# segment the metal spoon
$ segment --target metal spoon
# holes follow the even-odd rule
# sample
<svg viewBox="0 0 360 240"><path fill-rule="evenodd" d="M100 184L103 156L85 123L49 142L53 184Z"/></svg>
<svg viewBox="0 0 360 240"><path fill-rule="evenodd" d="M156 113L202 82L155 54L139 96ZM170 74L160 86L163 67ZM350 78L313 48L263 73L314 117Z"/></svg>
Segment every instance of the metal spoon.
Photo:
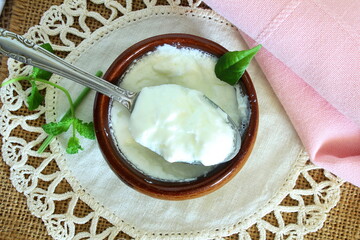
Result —
<svg viewBox="0 0 360 240"><path fill-rule="evenodd" d="M66 62L62 59L53 54L31 41L21 36L7 30L0 28L0 52L4 55L26 64L31 65L56 74L90 88L120 102L131 112L134 106L134 103L137 97L138 93L128 91L113 84L101 78L95 76L78 68L73 65Z"/></svg>
<svg viewBox="0 0 360 240"><path fill-rule="evenodd" d="M78 68L73 65L66 62L60 58L36 44L30 40L0 27L0 53L6 56L29 65L51 72L88 87L109 97L119 102L127 108L131 113L134 108L136 99L138 97L139 93L126 90L103 79L95 76ZM238 128L231 118L227 114L228 122L235 131L237 133L235 137L234 144L235 147L233 152L229 154L225 161L231 160L236 155L240 148L241 138ZM216 107L220 108L205 96L204 97Z"/></svg>

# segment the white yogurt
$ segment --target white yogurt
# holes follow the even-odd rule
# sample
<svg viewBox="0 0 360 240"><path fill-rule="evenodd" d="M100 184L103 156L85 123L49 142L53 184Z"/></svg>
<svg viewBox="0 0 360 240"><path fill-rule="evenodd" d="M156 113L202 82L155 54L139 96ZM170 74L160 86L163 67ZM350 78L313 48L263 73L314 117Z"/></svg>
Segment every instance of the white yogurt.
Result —
<svg viewBox="0 0 360 240"><path fill-rule="evenodd" d="M164 84L162 85L143 88L138 97L133 112L131 113L129 130L131 134L137 142L164 157L164 159L170 162L183 162L192 164L199 162L206 166L218 164L228 160L228 158L235 149L237 130L233 128L228 119L227 114L210 102L201 92L173 84Z"/></svg>
<svg viewBox="0 0 360 240"><path fill-rule="evenodd" d="M215 76L214 69L217 58L198 50L187 48L180 49L168 45L164 45L140 59L132 66L122 79L121 87L136 92L140 92L143 87L155 86L165 84L175 84L179 85L202 92L210 99L223 109L239 126L246 125L249 118L249 105L246 97L240 91L226 83L221 81ZM171 181L184 181L193 179L204 175L214 167L210 166L193 165L181 163L171 163L164 160L164 158L135 141L129 130L130 114L127 109L117 102L113 102L111 113L111 118L113 134L117 141L119 147L128 160L141 171L150 176Z"/></svg>

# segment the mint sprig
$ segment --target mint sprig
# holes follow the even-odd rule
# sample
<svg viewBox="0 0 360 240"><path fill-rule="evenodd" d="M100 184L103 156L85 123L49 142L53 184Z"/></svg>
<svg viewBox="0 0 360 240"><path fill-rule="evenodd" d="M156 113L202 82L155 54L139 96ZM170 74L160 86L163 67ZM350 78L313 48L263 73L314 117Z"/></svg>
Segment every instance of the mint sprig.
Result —
<svg viewBox="0 0 360 240"><path fill-rule="evenodd" d="M81 147L79 139L75 136L71 137L69 138L71 139L69 139L67 147L66 152L70 154L75 154L79 152L79 150L83 150L82 145Z"/></svg>
<svg viewBox="0 0 360 240"><path fill-rule="evenodd" d="M42 127L43 129L47 134L56 136L60 134L68 131L73 122L73 118L66 118L65 120L58 122L53 122L46 124L45 123Z"/></svg>
<svg viewBox="0 0 360 240"><path fill-rule="evenodd" d="M217 77L221 80L226 82L231 85L235 85L241 78L252 59L261 48L261 45L257 45L257 46L249 50L237 51L228 52L219 58L215 66L215 73Z"/></svg>
<svg viewBox="0 0 360 240"><path fill-rule="evenodd" d="M73 123L75 128L80 135L84 137L89 139L93 139L94 141L95 137L94 126L93 122L88 123L81 121L83 120L78 119L74 119L74 121Z"/></svg>
<svg viewBox="0 0 360 240"><path fill-rule="evenodd" d="M78 108L81 103L91 90L90 88L84 88L81 92L77 98L73 103L74 107L74 112ZM56 135L54 135L50 134L44 141L38 150L38 153L40 153L44 152L47 147L51 142ZM68 121L66 120L71 117L72 113L71 107L65 114L60 121L60 122L64 121ZM96 74L96 76L100 77L102 76L102 72L100 71L99 70ZM94 133L93 133L94 135L96 134ZM71 144L70 145L71 147Z"/></svg>
<svg viewBox="0 0 360 240"><path fill-rule="evenodd" d="M26 101L28 105L28 109L31 111L32 111L39 107L40 105L44 100L44 96L42 95L41 95L40 91L39 91L35 81L33 80L29 80L29 81L31 85L31 92L29 96L28 96Z"/></svg>
<svg viewBox="0 0 360 240"><path fill-rule="evenodd" d="M15 82L24 80L29 82L31 86L31 91L26 100L28 107L28 109L32 111L37 109L43 101L44 97L38 89L37 82L46 83L62 91L67 97L70 107L62 119L58 122L47 123L42 126L43 130L49 135L42 144L38 150L38 153L42 153L50 143L54 137L68 131L72 126L72 135L68 140L66 152L70 154L74 154L79 152L79 150L83 150L80 144L80 140L76 135L77 132L82 136L89 139L95 139L95 134L93 122L87 123L84 122L80 119L76 118L75 111L90 91L90 88L84 88L74 103L68 90L57 84L48 81L53 74L49 72L35 67L33 67L32 73L28 76L21 76L10 80L1 84L1 87ZM50 44L44 44L40 46L51 52L54 52ZM98 71L95 76L102 77L102 71Z"/></svg>

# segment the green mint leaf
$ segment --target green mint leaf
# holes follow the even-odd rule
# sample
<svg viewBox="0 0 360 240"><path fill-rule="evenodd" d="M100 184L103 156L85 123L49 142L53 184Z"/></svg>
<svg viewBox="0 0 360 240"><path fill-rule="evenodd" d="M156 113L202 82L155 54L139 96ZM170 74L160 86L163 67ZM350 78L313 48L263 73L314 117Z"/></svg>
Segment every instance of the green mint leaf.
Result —
<svg viewBox="0 0 360 240"><path fill-rule="evenodd" d="M100 77L102 77L103 73L101 70L98 70L95 74L95 76Z"/></svg>
<svg viewBox="0 0 360 240"><path fill-rule="evenodd" d="M235 85L241 78L252 59L262 46L260 45L248 50L228 52L221 56L215 66L215 73L217 77L221 80L226 82L231 85Z"/></svg>
<svg viewBox="0 0 360 240"><path fill-rule="evenodd" d="M79 119L76 119L74 122L74 126L78 133L82 136L86 138L94 140L95 139L95 135L94 126L93 122L86 123Z"/></svg>
<svg viewBox="0 0 360 240"><path fill-rule="evenodd" d="M79 139L76 137L71 137L68 142L68 143L66 151L69 154L74 154L78 153L79 150L83 150L83 149L80 144Z"/></svg>
<svg viewBox="0 0 360 240"><path fill-rule="evenodd" d="M42 127L47 134L55 136L65 132L67 131L73 122L73 119L71 118L67 118L59 122L54 122L46 124L45 123Z"/></svg>
<svg viewBox="0 0 360 240"><path fill-rule="evenodd" d="M36 78L44 79L45 80L49 80L52 75L52 73L41 69L36 67L33 67L33 71L32 72L31 77ZM46 43L39 46L41 47L52 53L54 53L54 51L50 44L48 43Z"/></svg>
<svg viewBox="0 0 360 240"><path fill-rule="evenodd" d="M43 102L44 98L40 93L35 82L35 81L30 80L31 86L31 92L29 96L28 96L26 100L28 104L28 108L31 112L32 111L39 107L39 105Z"/></svg>

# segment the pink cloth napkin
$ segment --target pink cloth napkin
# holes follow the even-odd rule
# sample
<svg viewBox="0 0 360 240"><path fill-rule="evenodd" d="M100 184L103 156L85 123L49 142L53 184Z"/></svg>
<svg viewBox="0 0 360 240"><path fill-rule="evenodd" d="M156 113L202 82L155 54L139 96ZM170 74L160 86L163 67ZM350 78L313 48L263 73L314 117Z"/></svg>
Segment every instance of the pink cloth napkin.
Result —
<svg viewBox="0 0 360 240"><path fill-rule="evenodd" d="M263 49L255 56L290 118L313 162L355 185L360 186L360 1L346 0L339 1L335 0L231 0L224 1L211 0L203 1L239 28L251 47L259 43L263 44Z"/></svg>

